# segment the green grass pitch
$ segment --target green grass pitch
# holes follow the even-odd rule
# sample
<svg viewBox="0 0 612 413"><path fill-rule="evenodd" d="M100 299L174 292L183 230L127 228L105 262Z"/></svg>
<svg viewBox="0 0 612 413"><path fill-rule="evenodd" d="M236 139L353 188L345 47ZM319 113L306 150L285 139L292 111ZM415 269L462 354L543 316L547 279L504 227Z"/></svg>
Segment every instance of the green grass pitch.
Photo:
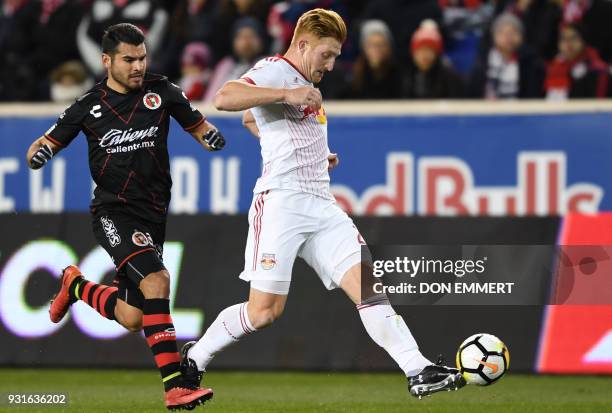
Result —
<svg viewBox="0 0 612 413"><path fill-rule="evenodd" d="M265 372L212 372L205 377L206 384L215 390L214 399L203 406L197 407L193 412L222 413L250 413L332 412L431 413L470 413L485 412L489 413L584 412L612 412L612 377L569 377L509 375L493 386L485 387L468 386L457 392L437 394L419 401L407 393L405 379L397 374ZM0 401L0 412L54 413L59 412L164 412L161 385L156 371L126 370L66 370L0 369L0 393L5 400ZM69 404L64 407L8 406L6 401L7 393L68 392Z"/></svg>

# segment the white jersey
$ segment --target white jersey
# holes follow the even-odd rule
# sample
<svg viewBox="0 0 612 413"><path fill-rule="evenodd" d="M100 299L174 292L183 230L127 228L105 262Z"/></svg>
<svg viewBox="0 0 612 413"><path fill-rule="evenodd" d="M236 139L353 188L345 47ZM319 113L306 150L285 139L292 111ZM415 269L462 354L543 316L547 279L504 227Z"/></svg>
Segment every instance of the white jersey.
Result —
<svg viewBox="0 0 612 413"><path fill-rule="evenodd" d="M334 199L330 191L330 180L328 172L328 156L330 152L327 143L327 119L323 108L316 112L305 106L296 106L284 103L258 106L251 109L259 131L263 167L261 176L257 181L253 193L259 193L272 189L288 189L311 194L328 199ZM278 55L262 59L241 78L258 86L276 88L294 88L312 85L291 62Z"/></svg>

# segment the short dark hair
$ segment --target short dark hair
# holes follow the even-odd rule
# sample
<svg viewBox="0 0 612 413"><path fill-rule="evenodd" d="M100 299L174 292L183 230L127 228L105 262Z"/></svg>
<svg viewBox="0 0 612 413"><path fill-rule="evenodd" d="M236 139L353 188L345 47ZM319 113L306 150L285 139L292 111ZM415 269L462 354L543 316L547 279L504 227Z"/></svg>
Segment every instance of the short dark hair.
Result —
<svg viewBox="0 0 612 413"><path fill-rule="evenodd" d="M145 39L143 32L135 25L128 23L120 23L108 27L105 31L102 40L102 49L103 53L111 55L115 53L118 46L121 42L137 46L143 43Z"/></svg>

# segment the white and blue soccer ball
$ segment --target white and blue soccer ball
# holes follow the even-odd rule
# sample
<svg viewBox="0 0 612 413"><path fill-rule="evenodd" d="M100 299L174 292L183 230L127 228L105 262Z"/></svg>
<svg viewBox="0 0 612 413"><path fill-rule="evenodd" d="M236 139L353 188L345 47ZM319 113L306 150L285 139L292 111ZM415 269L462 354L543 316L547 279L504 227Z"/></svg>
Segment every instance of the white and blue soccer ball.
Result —
<svg viewBox="0 0 612 413"><path fill-rule="evenodd" d="M493 335L484 333L479 333L471 336L462 342L457 353L456 360L457 367L460 371L468 384L472 384L484 386L493 384L499 380L505 373L509 367L509 352L506 346L500 339Z"/></svg>

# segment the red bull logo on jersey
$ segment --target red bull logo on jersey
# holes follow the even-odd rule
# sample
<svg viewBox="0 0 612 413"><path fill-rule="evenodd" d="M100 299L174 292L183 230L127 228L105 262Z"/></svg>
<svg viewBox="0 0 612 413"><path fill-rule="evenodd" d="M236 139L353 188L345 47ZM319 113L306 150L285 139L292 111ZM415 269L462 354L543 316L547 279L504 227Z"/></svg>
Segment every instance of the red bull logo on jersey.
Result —
<svg viewBox="0 0 612 413"><path fill-rule="evenodd" d="M516 164L516 184L508 186L479 186L470 165L458 157L422 157L415 163L412 153L392 152L387 155L386 168L386 182L366 189L359 197L352 188L344 185L332 185L331 189L339 205L349 213L357 215L408 215L413 214L443 216L489 215L494 216L547 216L562 215L568 212L593 213L597 212L604 193L600 186L586 181L567 185L567 162L565 152L519 152Z"/></svg>
<svg viewBox="0 0 612 413"><path fill-rule="evenodd" d="M306 107L300 108L300 110L303 114L301 121L302 120L303 120L310 117L315 117L319 124L326 124L327 122L326 114L324 109L322 106L318 111L313 108L309 106L304 106Z"/></svg>

